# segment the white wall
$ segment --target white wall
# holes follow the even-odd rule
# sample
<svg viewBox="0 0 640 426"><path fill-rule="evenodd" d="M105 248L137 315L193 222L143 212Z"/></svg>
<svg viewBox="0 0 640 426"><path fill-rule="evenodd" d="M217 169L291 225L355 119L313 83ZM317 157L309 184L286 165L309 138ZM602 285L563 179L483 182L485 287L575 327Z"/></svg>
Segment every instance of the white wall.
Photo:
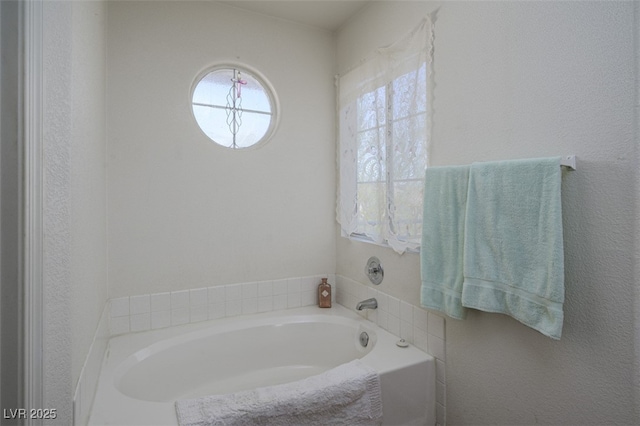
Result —
<svg viewBox="0 0 640 426"><path fill-rule="evenodd" d="M19 391L21 379L20 364L21 308L20 253L18 249L20 238L21 211L20 204L21 158L19 141L21 101L20 92L20 28L19 24L20 2L0 2L0 50L2 57L0 68L0 133L1 137L0 156L0 283L0 347L0 407L19 407L24 405Z"/></svg>
<svg viewBox="0 0 640 426"><path fill-rule="evenodd" d="M640 142L637 141L640 139L640 51L640 24L640 3L635 2L634 19L635 17L635 44L636 48L635 57L635 101L636 109L635 122L636 146L635 150L636 158L636 173L635 185L632 191L636 194L635 199L636 206L635 213L635 277L634 282L636 283L635 290L634 304L635 324L635 361L634 365L635 377L635 414L636 418L640 418L640 307L640 276L640 170Z"/></svg>
<svg viewBox="0 0 640 426"><path fill-rule="evenodd" d="M375 2L342 29L337 38L338 69L343 72L377 46L389 44L410 28L426 13L439 5L435 44L435 88L433 141L430 161L431 165L466 164L476 161L577 154L578 170L563 177L563 206L566 264L565 322L561 341L553 341L506 316L473 311L465 321L446 320L447 424L634 424L640 421L634 410L634 392L634 339L639 338L634 323L634 298L639 286L634 271L634 239L638 233L636 217L637 130L635 117L637 56L633 2ZM417 305L419 301L420 270L417 254L396 255L390 250L338 238L337 273L365 283L362 270L369 255L379 256L386 271L382 290Z"/></svg>
<svg viewBox="0 0 640 426"><path fill-rule="evenodd" d="M58 2L44 2L43 66L44 200L44 276L44 408L57 408L58 417L55 424L67 425L72 423L71 404L73 393L107 299L106 238L105 59L105 6L103 2Z"/></svg>
<svg viewBox="0 0 640 426"><path fill-rule="evenodd" d="M255 14L212 2L110 2L108 38L109 262L110 298L253 281L329 273L335 270L334 196L335 192L334 103L334 44L330 33ZM274 86L281 103L281 124L272 140L257 149L235 152L216 145L202 134L191 114L190 90L196 76L207 67L219 61L237 61L259 70Z"/></svg>

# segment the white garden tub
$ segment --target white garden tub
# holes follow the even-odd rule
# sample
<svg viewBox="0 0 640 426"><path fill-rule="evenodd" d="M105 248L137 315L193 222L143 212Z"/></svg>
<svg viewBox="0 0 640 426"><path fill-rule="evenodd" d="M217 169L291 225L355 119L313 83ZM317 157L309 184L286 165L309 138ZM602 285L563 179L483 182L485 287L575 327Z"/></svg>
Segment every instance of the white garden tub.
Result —
<svg viewBox="0 0 640 426"><path fill-rule="evenodd" d="M379 372L381 379L384 425L435 425L435 362L432 357L411 346L404 348L396 346L398 338L343 307L335 304L330 310L310 307L228 318L114 337L110 341L106 352L90 418L89 425L177 425L174 403L179 399L226 393L289 382L311 376L358 358ZM370 339L366 348L361 345L359 338L364 330Z"/></svg>

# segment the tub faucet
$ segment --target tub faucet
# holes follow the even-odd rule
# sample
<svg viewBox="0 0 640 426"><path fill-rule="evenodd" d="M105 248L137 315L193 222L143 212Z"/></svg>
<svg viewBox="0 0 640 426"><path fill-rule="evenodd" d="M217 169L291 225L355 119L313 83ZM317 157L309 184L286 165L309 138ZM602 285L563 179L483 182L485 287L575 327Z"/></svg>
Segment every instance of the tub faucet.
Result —
<svg viewBox="0 0 640 426"><path fill-rule="evenodd" d="M356 310L361 311L359 310L368 309L375 309L378 307L377 300L374 298L370 298L359 302L356 306Z"/></svg>

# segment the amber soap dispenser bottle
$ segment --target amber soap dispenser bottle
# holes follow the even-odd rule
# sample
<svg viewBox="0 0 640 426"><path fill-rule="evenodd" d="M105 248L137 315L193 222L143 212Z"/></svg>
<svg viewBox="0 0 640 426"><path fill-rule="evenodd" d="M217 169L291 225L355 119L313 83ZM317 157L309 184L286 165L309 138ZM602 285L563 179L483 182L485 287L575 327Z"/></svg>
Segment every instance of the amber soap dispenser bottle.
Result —
<svg viewBox="0 0 640 426"><path fill-rule="evenodd" d="M321 308L331 308L331 285L327 282L327 278L322 278L322 282L318 285L318 306Z"/></svg>

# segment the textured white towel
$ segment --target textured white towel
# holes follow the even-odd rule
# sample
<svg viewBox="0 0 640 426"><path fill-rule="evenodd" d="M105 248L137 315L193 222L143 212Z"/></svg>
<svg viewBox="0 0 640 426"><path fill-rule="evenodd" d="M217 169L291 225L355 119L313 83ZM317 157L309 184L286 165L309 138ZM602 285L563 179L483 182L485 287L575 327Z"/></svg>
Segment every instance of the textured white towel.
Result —
<svg viewBox="0 0 640 426"><path fill-rule="evenodd" d="M379 425L382 421L382 406L380 384L378 373L358 360L354 360L318 375L290 383L223 395L214 395L193 399L176 401L176 410L178 421L181 426L238 425L289 425L293 426L316 425Z"/></svg>

